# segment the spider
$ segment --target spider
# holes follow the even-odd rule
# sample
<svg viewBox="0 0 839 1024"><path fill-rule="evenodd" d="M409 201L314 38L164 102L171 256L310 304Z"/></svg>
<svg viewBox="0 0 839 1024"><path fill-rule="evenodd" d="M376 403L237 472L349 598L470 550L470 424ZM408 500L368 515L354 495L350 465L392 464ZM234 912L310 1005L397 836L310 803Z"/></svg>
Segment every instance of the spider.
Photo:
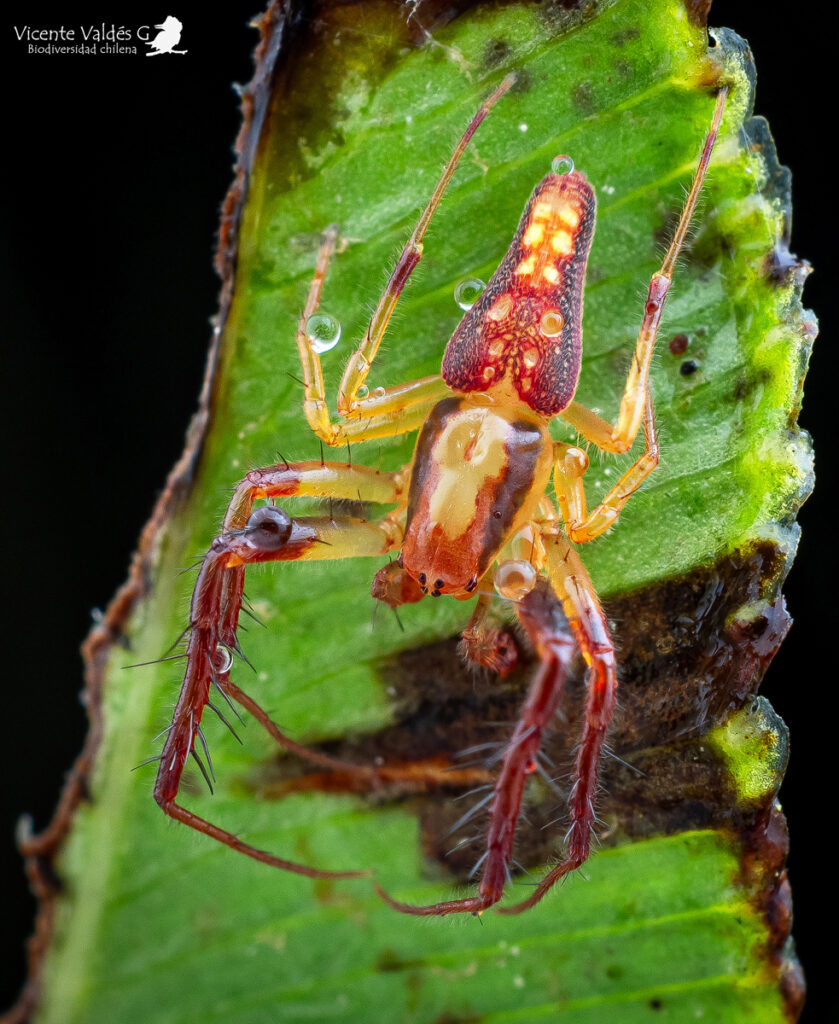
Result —
<svg viewBox="0 0 839 1024"><path fill-rule="evenodd" d="M411 915L480 914L503 898L526 778L536 767L541 739L555 712L576 645L589 670L585 714L568 801L570 823L563 856L526 899L501 911L516 914L537 904L556 882L589 857L600 755L615 705L617 684L615 649L601 604L575 546L596 539L614 523L628 499L657 466L659 453L648 375L662 310L710 160L725 106L727 86L719 91L712 120L675 233L658 271L651 278L635 350L614 426L574 400L580 371L583 283L597 210L593 188L568 157L557 157L529 199L508 251L482 294L466 313L446 346L440 374L369 393L365 384L399 296L422 255L424 233L474 132L515 80L511 74L482 103L455 148L390 277L363 339L346 366L337 396L337 421L329 413L319 355L308 332L339 232L333 225L324 234L296 337L305 385L304 412L313 432L330 447L419 431L412 462L395 472L381 472L363 465L318 461L279 464L249 472L236 488L219 534L202 562L191 604L185 678L161 756L154 796L165 814L263 863L317 879L367 876L365 871L329 871L298 864L262 851L181 806L177 800L184 764L191 754L211 783L195 742L210 756L199 722L207 705L229 724L210 697L216 690L231 707L240 703L283 747L327 768L376 773L306 749L283 734L259 705L229 678L242 604L245 566L261 562L399 555L373 576L372 596L392 607L445 595L477 602L461 646L471 660L502 672L512 664L506 634L489 624L489 609L494 592L509 599L541 662L493 783L481 878L475 895L424 906L407 905L376 889L392 909ZM643 428L644 450L592 511L587 510L583 479L589 460L581 448L551 439L547 425L558 415L604 453L627 453ZM393 505L382 520L370 522L349 516L293 517L273 502L297 495ZM557 504L546 493L552 478Z"/></svg>

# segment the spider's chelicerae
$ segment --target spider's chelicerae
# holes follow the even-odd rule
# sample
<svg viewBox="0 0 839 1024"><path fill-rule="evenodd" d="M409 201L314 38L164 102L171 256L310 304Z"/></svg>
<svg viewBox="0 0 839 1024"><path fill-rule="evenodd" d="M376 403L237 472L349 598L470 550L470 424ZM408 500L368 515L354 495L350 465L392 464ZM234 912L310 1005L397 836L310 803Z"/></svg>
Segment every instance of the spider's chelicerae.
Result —
<svg viewBox="0 0 839 1024"><path fill-rule="evenodd" d="M327 767L373 772L305 749L285 736L262 709L229 678L248 563L400 554L373 577L373 596L393 607L443 595L476 602L462 645L469 659L494 669L507 668L504 635L488 621L492 593L508 597L541 662L499 766L491 801L481 880L476 895L425 906L404 905L378 890L392 909L419 916L483 911L502 899L525 782L536 766L542 736L556 710L575 644L581 651L589 671L583 732L576 752L565 853L525 901L502 909L515 914L536 904L557 881L589 857L599 759L615 703L617 680L614 646L596 592L574 546L595 539L614 523L625 503L659 463L648 375L662 310L722 121L727 89L719 91L713 118L675 234L659 269L651 278L635 352L614 426L574 400L581 364L581 320L584 276L595 223L595 195L585 176L562 156L529 197L510 248L480 297L466 313L446 346L441 374L368 393L366 381L399 296L422 255L423 236L472 135L515 78L509 75L481 106L462 136L396 265L363 339L347 363L337 396L337 421L330 416L318 353L309 334L338 230L326 230L297 336L305 388L304 412L314 433L331 447L419 431L414 456L404 468L387 474L361 465L319 461L281 464L249 472L233 494L221 531L203 561L192 599L185 679L159 764L154 796L166 814L263 863L315 878L358 877L366 872L333 872L300 865L262 851L183 808L177 801L182 770L191 753L207 776L194 744L206 746L199 722L214 690L248 709L282 746ZM604 452L626 453L643 427L645 449L594 509L587 511L583 481L589 460L580 448L552 440L547 425L561 415L583 438ZM253 509L254 500L295 496L357 500L394 506L380 522L343 517L292 517L274 503ZM546 493L553 476L557 507Z"/></svg>

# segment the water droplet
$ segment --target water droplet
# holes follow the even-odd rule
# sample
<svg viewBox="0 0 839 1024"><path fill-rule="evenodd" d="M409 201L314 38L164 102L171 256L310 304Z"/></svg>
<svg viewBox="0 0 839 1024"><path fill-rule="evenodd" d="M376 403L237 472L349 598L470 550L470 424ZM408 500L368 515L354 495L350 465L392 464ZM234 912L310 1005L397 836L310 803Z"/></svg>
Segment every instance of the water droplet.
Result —
<svg viewBox="0 0 839 1024"><path fill-rule="evenodd" d="M542 314L540 321L540 330L543 335L549 338L554 338L561 334L564 324L564 318L561 312L557 310L549 310Z"/></svg>
<svg viewBox="0 0 839 1024"><path fill-rule="evenodd" d="M356 391L356 397L363 400L368 397L369 393L369 388L365 385L362 384Z"/></svg>
<svg viewBox="0 0 839 1024"><path fill-rule="evenodd" d="M336 318L326 313L317 313L310 316L306 322L306 332L312 348L315 353L320 354L327 352L337 345L341 336L341 324Z"/></svg>
<svg viewBox="0 0 839 1024"><path fill-rule="evenodd" d="M232 665L233 661L233 656L230 650L222 644L218 644L216 648L215 656L213 660L213 666L215 671L218 675L222 675L228 672Z"/></svg>
<svg viewBox="0 0 839 1024"><path fill-rule="evenodd" d="M459 282L454 289L454 295L455 301L459 307L465 311L470 310L486 287L485 281L475 278L468 278Z"/></svg>
<svg viewBox="0 0 839 1024"><path fill-rule="evenodd" d="M537 571L529 561L515 559L517 560L507 560L499 565L494 578L494 587L499 595L514 601L519 601L534 588L537 578Z"/></svg>
<svg viewBox="0 0 839 1024"><path fill-rule="evenodd" d="M570 156L562 154L556 156L551 163L551 168L554 174L565 175L574 171L574 161Z"/></svg>
<svg viewBox="0 0 839 1024"><path fill-rule="evenodd" d="M373 393L375 398L382 398L386 393L386 389L382 386L376 387Z"/></svg>

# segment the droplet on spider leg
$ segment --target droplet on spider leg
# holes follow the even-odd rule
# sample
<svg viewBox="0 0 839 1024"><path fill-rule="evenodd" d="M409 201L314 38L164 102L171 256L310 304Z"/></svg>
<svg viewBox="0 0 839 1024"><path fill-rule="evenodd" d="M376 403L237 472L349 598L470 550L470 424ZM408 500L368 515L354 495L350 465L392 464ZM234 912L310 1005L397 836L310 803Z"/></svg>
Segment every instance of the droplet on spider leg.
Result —
<svg viewBox="0 0 839 1024"><path fill-rule="evenodd" d="M266 505L254 510L248 519L245 529L245 538L248 545L253 548L265 551L275 551L284 545L290 537L292 530L292 520L284 510L274 505Z"/></svg>
<svg viewBox="0 0 839 1024"><path fill-rule="evenodd" d="M364 399L368 397L369 393L369 388L365 385L362 384L356 391L356 397L359 399Z"/></svg>
<svg viewBox="0 0 839 1024"><path fill-rule="evenodd" d="M260 508L254 509L251 513L245 526L245 540L249 548L254 548L260 551L279 551L291 536L291 517L287 512L275 505L264 505Z"/></svg>
<svg viewBox="0 0 839 1024"><path fill-rule="evenodd" d="M569 155L561 154L553 158L551 165L552 172L559 175L567 175L574 171L574 161Z"/></svg>
<svg viewBox="0 0 839 1024"><path fill-rule="evenodd" d="M537 572L531 563L524 560L508 560L499 565L494 577L494 587L499 595L514 601L520 600L533 589L537 578Z"/></svg>
<svg viewBox="0 0 839 1024"><path fill-rule="evenodd" d="M305 329L314 353L321 354L327 352L337 345L341 337L342 328L340 322L329 313L314 313L307 319Z"/></svg>
<svg viewBox="0 0 839 1024"><path fill-rule="evenodd" d="M218 644L215 653L213 660L213 666L216 673L222 675L229 671L233 663L233 656L230 650L222 644Z"/></svg>
<svg viewBox="0 0 839 1024"><path fill-rule="evenodd" d="M455 286L454 293L455 302L462 310L467 311L474 305L486 287L486 283L477 278L468 278L461 281Z"/></svg>

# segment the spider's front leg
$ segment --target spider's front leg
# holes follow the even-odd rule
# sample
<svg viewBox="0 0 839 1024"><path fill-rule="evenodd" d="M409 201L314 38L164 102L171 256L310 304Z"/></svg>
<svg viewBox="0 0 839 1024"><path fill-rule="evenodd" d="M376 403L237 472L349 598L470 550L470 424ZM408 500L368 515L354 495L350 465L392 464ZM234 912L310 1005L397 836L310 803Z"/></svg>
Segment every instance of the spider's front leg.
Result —
<svg viewBox="0 0 839 1024"><path fill-rule="evenodd" d="M587 439L605 451L620 453L628 451L635 441L644 413L645 405L649 406L649 372L657 334L678 258L685 241L703 184L722 120L728 92L727 85L719 92L710 128L706 136L695 174L674 235L659 269L651 278L642 321L617 420L614 426L574 400L560 414Z"/></svg>
<svg viewBox="0 0 839 1024"><path fill-rule="evenodd" d="M465 912L479 914L496 904L502 897L512 855L516 827L527 777L535 770L543 736L555 713L575 647L561 603L543 579L516 605L516 612L539 656L541 663L521 711L514 732L505 749L490 806L485 852L482 857L483 871L476 896L423 906L407 904L395 900L377 886L378 894L395 910L417 916L439 916Z"/></svg>
<svg viewBox="0 0 839 1024"><path fill-rule="evenodd" d="M305 307L298 326L297 340L305 389L304 410L311 428L325 443L334 446L411 432L422 425L432 407L449 392L439 374L385 389L381 387L368 396L366 381L392 315L404 288L422 256L424 235L434 214L472 137L495 104L515 84L516 76L511 74L485 99L471 120L448 161L420 218L403 249L359 346L350 356L339 387L337 403L338 421L333 422L329 412L320 358L308 335L307 324L317 309L330 258L337 240L338 230L333 225L325 232Z"/></svg>
<svg viewBox="0 0 839 1024"><path fill-rule="evenodd" d="M280 744L312 761L334 769L366 771L309 750L285 737L260 707L229 680L233 649L238 650L236 634L245 565L259 562L347 558L387 554L401 543L402 531L397 512L376 523L344 517L291 517L273 504L250 511L254 498L292 495L343 497L399 504L401 474L381 474L367 468L305 462L253 471L237 489L225 521L225 531L214 541L201 567L192 598L186 674L162 754L154 792L156 801L167 815L263 863L314 878L357 877L367 872L332 872L297 864L258 849L182 807L177 801L183 769L189 755L196 760L209 785L212 767L200 723L206 705L223 717L210 699L213 686L232 707L231 697L248 709ZM199 742L209 763L206 768L195 748Z"/></svg>

